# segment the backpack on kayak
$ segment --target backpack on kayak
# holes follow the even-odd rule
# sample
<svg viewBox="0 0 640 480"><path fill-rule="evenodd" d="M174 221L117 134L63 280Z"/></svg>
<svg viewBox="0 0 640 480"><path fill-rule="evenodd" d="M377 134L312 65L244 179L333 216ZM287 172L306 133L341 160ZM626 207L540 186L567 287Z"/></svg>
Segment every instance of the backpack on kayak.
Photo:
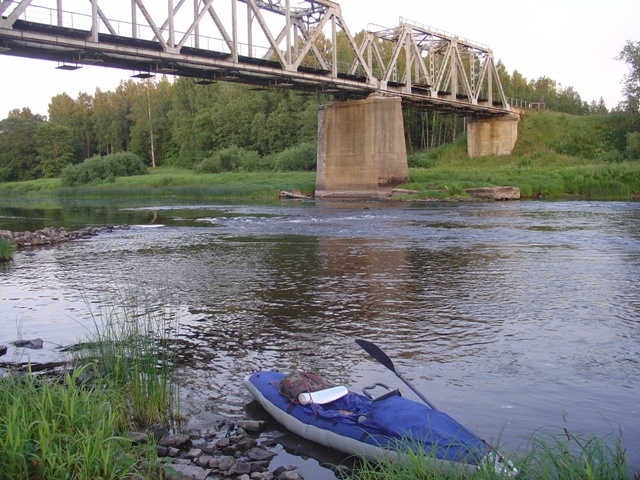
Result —
<svg viewBox="0 0 640 480"><path fill-rule="evenodd" d="M316 374L309 372L296 372L285 375L280 382L279 392L288 399L291 403L300 404L299 395L302 393L310 393L334 387L335 385L326 379Z"/></svg>

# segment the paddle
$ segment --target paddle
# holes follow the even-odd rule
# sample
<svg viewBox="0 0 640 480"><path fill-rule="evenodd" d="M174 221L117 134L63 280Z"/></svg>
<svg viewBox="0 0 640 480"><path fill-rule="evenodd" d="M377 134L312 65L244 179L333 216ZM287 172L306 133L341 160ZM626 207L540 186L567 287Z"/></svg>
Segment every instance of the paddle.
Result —
<svg viewBox="0 0 640 480"><path fill-rule="evenodd" d="M355 342L376 360L392 372L401 380L426 404L434 410L438 410L431 402L412 385L396 370L392 361L379 347L372 343L361 339L356 339Z"/></svg>

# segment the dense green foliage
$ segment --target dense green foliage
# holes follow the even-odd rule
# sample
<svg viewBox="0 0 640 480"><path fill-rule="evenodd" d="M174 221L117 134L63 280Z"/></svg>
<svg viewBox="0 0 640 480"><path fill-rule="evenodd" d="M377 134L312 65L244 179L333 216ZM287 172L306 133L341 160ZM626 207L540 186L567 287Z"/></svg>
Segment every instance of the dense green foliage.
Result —
<svg viewBox="0 0 640 480"><path fill-rule="evenodd" d="M153 469L157 453L153 444L137 447L128 439L127 432L133 428L148 427L157 422L168 423L179 414L179 394L173 375L174 360L170 348L176 328L174 315L149 309L143 310L132 303L136 298L117 298L119 307L103 310L96 318L95 331L90 333L87 343L78 344L73 351L74 372L51 376L11 371L0 379L0 479L92 480L96 479L115 480L130 478L161 478Z"/></svg>
<svg viewBox="0 0 640 480"><path fill-rule="evenodd" d="M133 153L127 152L121 152L104 156L97 155L77 165L68 165L62 172L61 178L63 186L73 186L82 185L93 182L104 181L113 181L118 177L123 177L137 175L141 175L147 173L147 167L138 156Z"/></svg>

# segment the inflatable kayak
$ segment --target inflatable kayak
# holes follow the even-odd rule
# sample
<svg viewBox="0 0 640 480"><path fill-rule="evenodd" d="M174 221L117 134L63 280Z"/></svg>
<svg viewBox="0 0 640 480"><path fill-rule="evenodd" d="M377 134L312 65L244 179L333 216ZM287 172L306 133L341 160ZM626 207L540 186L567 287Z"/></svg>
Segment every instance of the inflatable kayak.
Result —
<svg viewBox="0 0 640 480"><path fill-rule="evenodd" d="M258 403L279 423L292 432L305 438L347 454L355 455L369 459L396 458L396 452L405 452L410 448L414 453L437 462L440 469L459 468L470 470L489 467L508 477L517 477L517 470L489 445L444 412L402 397L396 389L374 399L370 396L352 392L343 387L332 388L325 391L301 393L302 404L281 394L280 385L286 374L274 371L259 371L245 378L245 386Z"/></svg>

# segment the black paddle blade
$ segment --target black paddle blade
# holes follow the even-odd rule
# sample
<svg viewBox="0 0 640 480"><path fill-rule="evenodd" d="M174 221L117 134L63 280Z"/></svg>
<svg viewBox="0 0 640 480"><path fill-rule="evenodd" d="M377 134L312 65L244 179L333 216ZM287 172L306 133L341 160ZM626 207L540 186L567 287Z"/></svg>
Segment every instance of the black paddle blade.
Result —
<svg viewBox="0 0 640 480"><path fill-rule="evenodd" d="M375 359L384 366L388 369L395 373L395 369L394 365L392 361L379 347L372 343L361 339L356 339L355 342Z"/></svg>

